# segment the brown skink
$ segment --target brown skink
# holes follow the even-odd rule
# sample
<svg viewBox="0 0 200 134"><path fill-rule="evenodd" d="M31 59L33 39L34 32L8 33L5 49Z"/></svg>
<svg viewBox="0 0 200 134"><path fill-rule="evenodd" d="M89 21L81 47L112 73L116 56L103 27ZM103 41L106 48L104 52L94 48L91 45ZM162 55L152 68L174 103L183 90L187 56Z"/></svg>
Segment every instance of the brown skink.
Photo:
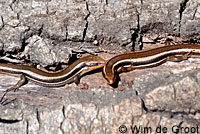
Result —
<svg viewBox="0 0 200 134"><path fill-rule="evenodd" d="M118 55L112 58L106 62L106 64L103 69L103 75L105 79L108 83L112 85L115 82L117 73L116 72L130 71L134 69L140 68L144 68L157 66L167 61L178 61L185 60L191 57L200 57L200 45L188 44L178 44L180 45L166 46L157 48L149 50L142 51L132 52L127 53Z"/></svg>

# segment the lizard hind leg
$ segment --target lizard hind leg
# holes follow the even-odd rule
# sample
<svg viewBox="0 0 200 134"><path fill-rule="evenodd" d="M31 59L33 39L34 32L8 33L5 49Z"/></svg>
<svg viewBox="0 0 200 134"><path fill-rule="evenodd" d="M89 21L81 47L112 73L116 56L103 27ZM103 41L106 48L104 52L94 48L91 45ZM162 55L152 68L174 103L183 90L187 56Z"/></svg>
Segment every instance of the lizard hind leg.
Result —
<svg viewBox="0 0 200 134"><path fill-rule="evenodd" d="M8 92L14 90L14 92L20 87L26 83L26 78L22 73L20 76L20 79L17 83L17 84L9 88L5 91L4 92L3 96L1 97L0 102L3 106L5 104L3 104L6 100L4 101L3 102L4 98Z"/></svg>
<svg viewBox="0 0 200 134"><path fill-rule="evenodd" d="M18 83L13 86L7 89L5 92L8 92L14 90L14 92L19 88L27 82L25 81L27 81L25 76L22 74L20 76L20 80L17 82Z"/></svg>

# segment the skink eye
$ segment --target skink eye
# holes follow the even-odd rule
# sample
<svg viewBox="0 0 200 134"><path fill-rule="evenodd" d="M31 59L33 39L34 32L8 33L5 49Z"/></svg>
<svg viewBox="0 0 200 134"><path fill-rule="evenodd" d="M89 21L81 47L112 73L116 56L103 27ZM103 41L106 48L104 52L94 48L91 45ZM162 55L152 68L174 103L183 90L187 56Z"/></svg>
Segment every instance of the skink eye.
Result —
<svg viewBox="0 0 200 134"><path fill-rule="evenodd" d="M100 63L94 63L95 66L100 65Z"/></svg>
<svg viewBox="0 0 200 134"><path fill-rule="evenodd" d="M87 62L86 65L90 67L93 66L97 66L101 64L97 62Z"/></svg>

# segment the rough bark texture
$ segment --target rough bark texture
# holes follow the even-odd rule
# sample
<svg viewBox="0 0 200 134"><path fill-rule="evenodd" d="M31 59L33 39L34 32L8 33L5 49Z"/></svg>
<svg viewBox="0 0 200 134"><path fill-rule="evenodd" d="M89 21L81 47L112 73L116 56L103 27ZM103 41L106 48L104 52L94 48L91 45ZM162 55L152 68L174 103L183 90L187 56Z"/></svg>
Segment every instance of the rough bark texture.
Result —
<svg viewBox="0 0 200 134"><path fill-rule="evenodd" d="M127 128L127 133L133 133L134 127L141 127L139 133L149 132L154 133L159 130L160 125L163 131L170 133L174 133L179 130L180 133L195 132L200 132L199 126L200 92L200 60L196 59L192 59L178 63L168 62L158 67L154 68L139 70L120 74L121 80L116 88L109 86L102 78L101 72L82 77L80 85L71 84L60 88L49 88L38 86L31 82L22 87L16 92L9 92L6 97L9 100L16 99L5 106L0 105L0 134L31 134L38 133L45 134L90 133L94 134L111 133L124 133ZM62 1L44 0L0 0L0 51L2 56L7 55L33 62L49 67L69 59L73 53L96 53L101 52L100 57L107 59L126 50L139 49L141 44L148 48L160 46L160 43L173 42L199 42L200 22L200 3L196 0L120 0L101 0L97 1L91 0ZM17 82L17 78L1 74L0 77L0 87L2 96L4 90L13 85Z"/></svg>

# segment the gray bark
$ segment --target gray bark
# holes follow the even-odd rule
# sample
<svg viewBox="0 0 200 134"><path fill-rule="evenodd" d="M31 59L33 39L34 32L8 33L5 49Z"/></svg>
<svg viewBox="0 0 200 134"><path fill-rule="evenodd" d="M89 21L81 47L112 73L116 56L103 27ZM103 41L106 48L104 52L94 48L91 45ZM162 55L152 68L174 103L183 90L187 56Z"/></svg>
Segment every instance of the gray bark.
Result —
<svg viewBox="0 0 200 134"><path fill-rule="evenodd" d="M103 81L101 73L84 76L81 80L81 85L70 84L60 88L50 88L38 86L31 82L22 87L16 92L9 92L6 97L8 100L17 99L4 106L0 105L0 134L29 134L40 133L45 134L90 133L94 134L111 133L119 133L119 127L124 124L127 128L127 133L132 133L131 126L151 127L152 133L156 133L157 126L166 127L168 133L172 133L172 127L176 125L187 129L181 129L182 133L189 128L191 132L193 126L197 132L199 121L200 97L200 76L199 59L191 60L175 63L168 62L158 67L141 70L135 70L131 72L120 74L120 81L117 88L113 88ZM126 0L122 1L118 0L101 0L97 1L89 0L63 1L59 0L55 1L51 0L0 0L0 49L1 55L11 55L20 59L24 58L33 62L38 63L44 66L52 65L69 59L74 52L81 53L87 52L91 53L106 52L118 54L131 49L139 49L139 44L150 44L151 46L155 43L171 40L174 42L199 42L200 22L200 2L193 0ZM0 87L2 96L4 90L16 83L18 80L14 77L0 74ZM108 59L114 54L98 54L103 58Z"/></svg>

